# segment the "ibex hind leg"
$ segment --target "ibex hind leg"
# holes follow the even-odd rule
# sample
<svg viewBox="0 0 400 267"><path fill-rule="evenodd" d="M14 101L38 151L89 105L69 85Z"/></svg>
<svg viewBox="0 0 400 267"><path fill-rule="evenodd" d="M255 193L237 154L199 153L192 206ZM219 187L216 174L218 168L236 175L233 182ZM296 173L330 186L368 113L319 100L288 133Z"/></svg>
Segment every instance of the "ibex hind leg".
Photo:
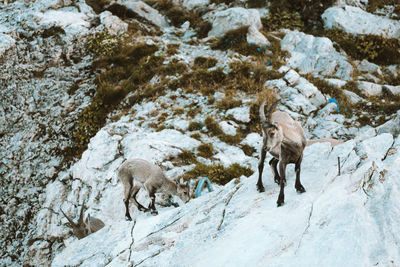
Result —
<svg viewBox="0 0 400 267"><path fill-rule="evenodd" d="M296 162L295 169L296 175L295 188L298 193L304 193L306 191L302 184L301 185L300 179L300 175L301 165L302 157Z"/></svg>

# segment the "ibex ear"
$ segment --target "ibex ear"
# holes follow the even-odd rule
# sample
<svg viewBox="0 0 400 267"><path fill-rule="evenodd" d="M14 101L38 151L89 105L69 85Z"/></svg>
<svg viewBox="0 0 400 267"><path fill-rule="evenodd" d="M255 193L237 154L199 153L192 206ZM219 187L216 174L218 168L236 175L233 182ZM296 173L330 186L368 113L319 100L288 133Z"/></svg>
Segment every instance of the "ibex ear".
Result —
<svg viewBox="0 0 400 267"><path fill-rule="evenodd" d="M187 181L186 184L187 187L189 187L189 181Z"/></svg>

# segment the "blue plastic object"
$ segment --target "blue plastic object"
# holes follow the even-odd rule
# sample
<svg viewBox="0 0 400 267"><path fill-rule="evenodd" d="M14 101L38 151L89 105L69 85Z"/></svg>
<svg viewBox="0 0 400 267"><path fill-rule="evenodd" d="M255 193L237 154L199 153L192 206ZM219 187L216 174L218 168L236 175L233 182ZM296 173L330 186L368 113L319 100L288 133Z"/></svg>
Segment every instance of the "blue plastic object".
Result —
<svg viewBox="0 0 400 267"><path fill-rule="evenodd" d="M211 182L207 177L202 177L199 182L196 189L195 194L196 199L197 197L201 196L201 193L204 182L207 182L207 187L209 192L212 192L213 190Z"/></svg>

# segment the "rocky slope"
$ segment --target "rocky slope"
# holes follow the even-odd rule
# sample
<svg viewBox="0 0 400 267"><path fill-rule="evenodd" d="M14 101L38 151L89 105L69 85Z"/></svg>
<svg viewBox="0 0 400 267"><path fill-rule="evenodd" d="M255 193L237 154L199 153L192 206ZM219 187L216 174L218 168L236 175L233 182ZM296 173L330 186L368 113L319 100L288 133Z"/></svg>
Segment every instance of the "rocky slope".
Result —
<svg viewBox="0 0 400 267"><path fill-rule="evenodd" d="M381 61L400 39L395 5L375 10L362 1L343 1L322 11L320 21L324 26L323 34L279 24L282 29L267 31L275 21L272 13L274 2L252 9L256 1L224 3L220 1L149 1L145 3L138 1L78 1L56 0L26 1L0 2L0 100L0 202L0 259L0 265L66 266L225 266L292 266L356 266L400 266L399 240L396 234L399 230L400 124L400 68L395 56ZM279 107L301 122L309 138L337 138L347 142L332 149L328 143L314 144L306 149L302 170L302 181L308 192L296 195L292 187L294 171L289 167L286 205L277 209L275 203L278 191L269 169L264 172L265 194L256 193L257 159L261 142L253 106L261 94L271 97L272 93L283 99ZM226 179L223 173L236 164L254 171L248 178L240 172L225 186L214 184L216 190L177 208L159 208L160 215L155 217L132 209L136 221L126 223L123 218L122 187L114 172L124 159L140 157L161 165L169 178L186 175L194 187L197 176L189 170L209 167L209 176ZM107 118L92 135L85 135L87 143L76 145L76 133L85 128L84 111L93 105L100 89L112 81L107 72L123 76L111 88L128 88L130 79L141 86L126 93L118 103L107 109ZM141 43L158 49L153 55L145 56L134 64L134 71L125 77L116 60L100 68L108 48L115 49L114 43L121 45L122 40L131 44ZM73 218L84 201L89 213L105 222L106 228L81 240L72 236L66 220L59 211L61 207ZM375 52L374 44L365 44L362 34L373 34L384 48ZM362 38L352 40L361 50L349 48L347 39L339 39L335 28L343 38ZM242 35L228 33L242 26L250 26ZM342 173L337 176L337 157L341 157ZM147 67L155 57L163 57L159 64ZM370 18L374 23L361 23L357 16ZM246 66L245 62L262 65L259 69ZM142 191L139 198L145 203L149 200ZM211 65L199 57L216 60ZM68 154L78 146L83 152ZM341 98L342 104L331 101L334 97ZM126 58L133 60L140 49ZM190 9L181 14L181 5ZM105 41L99 41L99 36L106 36ZM354 256L349 262L348 251ZM207 117L215 119L214 125Z"/></svg>

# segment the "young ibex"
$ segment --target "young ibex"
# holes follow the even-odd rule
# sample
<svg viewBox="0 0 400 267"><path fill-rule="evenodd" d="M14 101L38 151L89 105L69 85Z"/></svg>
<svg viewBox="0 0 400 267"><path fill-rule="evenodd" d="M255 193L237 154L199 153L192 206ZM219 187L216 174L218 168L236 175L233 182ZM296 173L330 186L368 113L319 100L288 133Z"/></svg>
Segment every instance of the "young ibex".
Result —
<svg viewBox="0 0 400 267"><path fill-rule="evenodd" d="M155 194L156 192L168 194L170 199L174 195L178 196L186 203L190 199L188 183L183 184L182 181L178 184L166 178L160 167L142 159L131 159L133 160L128 160L121 164L118 171L118 176L124 186L124 202L126 210L125 216L126 220L132 220L132 219L129 213L129 201L132 197L134 205L140 210L148 211L149 209L144 207L136 200L136 196L140 189L140 188L144 188L150 196L151 200L150 208L153 215L159 214L155 208Z"/></svg>
<svg viewBox="0 0 400 267"><path fill-rule="evenodd" d="M300 124L292 119L286 112L279 111L271 112L280 100L280 99L273 103L269 108L266 115L264 112L265 100L261 105L259 110L263 135L263 142L261 150L261 154L258 165L259 175L257 185L258 192L264 192L264 188L262 182L262 174L267 150L273 157L269 163L274 174L274 179L276 183L280 185L280 191L277 203L278 208L284 203L284 187L286 183L286 177L285 173L287 164L294 163L295 165L296 178L295 185L297 192L303 193L305 190L300 181L300 168L303 155L303 151L307 143L306 137L305 133ZM277 165L279 161L279 172L278 174Z"/></svg>
<svg viewBox="0 0 400 267"><path fill-rule="evenodd" d="M87 220L83 220L84 203L82 205L79 218L78 223L74 223L73 220L66 215L60 207L60 209L63 214L67 219L70 223L73 230L73 234L79 239L81 239L99 230L105 226L105 224L99 219L92 217L91 217L89 213L86 219Z"/></svg>

